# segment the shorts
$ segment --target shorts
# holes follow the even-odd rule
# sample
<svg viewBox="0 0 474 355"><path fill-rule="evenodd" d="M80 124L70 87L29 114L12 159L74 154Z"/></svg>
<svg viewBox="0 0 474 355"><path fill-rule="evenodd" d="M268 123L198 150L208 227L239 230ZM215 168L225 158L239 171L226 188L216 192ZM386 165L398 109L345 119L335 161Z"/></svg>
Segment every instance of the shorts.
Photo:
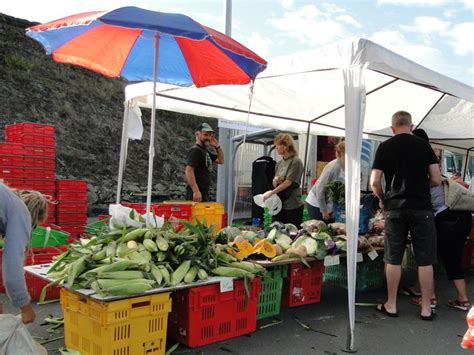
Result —
<svg viewBox="0 0 474 355"><path fill-rule="evenodd" d="M389 264L396 265L401 265L406 246L408 234L410 235L416 262L418 266L427 266L435 264L437 259L436 256L436 229L433 212L429 210L390 210L384 212L385 222L385 242L384 261Z"/></svg>

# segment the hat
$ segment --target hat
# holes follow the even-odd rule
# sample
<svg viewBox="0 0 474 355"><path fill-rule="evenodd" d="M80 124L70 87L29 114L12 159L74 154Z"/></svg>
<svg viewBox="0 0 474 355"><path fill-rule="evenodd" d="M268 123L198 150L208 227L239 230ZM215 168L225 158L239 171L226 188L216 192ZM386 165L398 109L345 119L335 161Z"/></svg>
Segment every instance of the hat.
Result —
<svg viewBox="0 0 474 355"><path fill-rule="evenodd" d="M207 123L204 122L197 126L196 131L200 131L209 132L215 133L215 132L211 126Z"/></svg>

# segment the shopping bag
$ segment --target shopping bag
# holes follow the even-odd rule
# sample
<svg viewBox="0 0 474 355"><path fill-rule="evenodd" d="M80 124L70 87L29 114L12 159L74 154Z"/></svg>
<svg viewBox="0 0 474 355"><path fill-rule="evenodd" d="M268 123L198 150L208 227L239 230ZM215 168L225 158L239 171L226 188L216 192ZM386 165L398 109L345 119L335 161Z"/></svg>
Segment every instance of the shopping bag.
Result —
<svg viewBox="0 0 474 355"><path fill-rule="evenodd" d="M27 355L47 355L47 350L34 340L23 323L20 315L2 314L0 317L0 355L14 355L18 354Z"/></svg>

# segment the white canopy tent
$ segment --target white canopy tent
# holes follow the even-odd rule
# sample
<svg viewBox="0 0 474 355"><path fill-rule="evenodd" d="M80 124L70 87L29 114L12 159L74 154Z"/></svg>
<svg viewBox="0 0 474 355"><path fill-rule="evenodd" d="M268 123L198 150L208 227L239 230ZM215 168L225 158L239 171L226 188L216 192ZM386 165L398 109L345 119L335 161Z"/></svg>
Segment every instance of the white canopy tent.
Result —
<svg viewBox="0 0 474 355"><path fill-rule="evenodd" d="M392 114L400 109L411 113L416 126L425 130L434 144L455 151L474 155L474 93L473 88L415 63L368 40L357 39L318 49L276 59L270 62L266 70L255 79L254 93L250 114L250 124L258 126L308 134L346 136L346 207L348 243L348 279L349 325L348 349L353 349L354 341L356 264L360 190L360 155L362 138L386 139L391 136L390 124ZM175 87L159 84L157 88L157 108L208 117L222 118L232 121L246 122L250 91L248 86L214 86L200 89ZM140 83L126 86L126 103L128 107L152 107L152 83ZM126 150L128 118L127 114L124 119L123 158ZM120 175L123 170L122 160Z"/></svg>

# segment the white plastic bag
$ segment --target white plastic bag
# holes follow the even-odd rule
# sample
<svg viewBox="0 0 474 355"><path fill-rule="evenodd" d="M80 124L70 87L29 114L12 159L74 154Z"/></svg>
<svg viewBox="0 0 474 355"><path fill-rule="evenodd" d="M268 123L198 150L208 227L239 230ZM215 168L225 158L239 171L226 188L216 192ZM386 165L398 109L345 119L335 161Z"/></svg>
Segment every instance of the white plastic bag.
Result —
<svg viewBox="0 0 474 355"><path fill-rule="evenodd" d="M21 315L3 314L0 317L0 355L12 355L16 354L29 355L47 355L47 350L33 339L21 319Z"/></svg>
<svg viewBox="0 0 474 355"><path fill-rule="evenodd" d="M112 230L120 230L124 227L133 227L140 228L145 226L146 220L146 214L142 215L135 210L131 208L123 206L119 204L109 204L109 213L111 216L109 227ZM150 211L150 223L155 227L161 227L164 222L164 218L157 216L153 216ZM131 213L133 210L133 214Z"/></svg>
<svg viewBox="0 0 474 355"><path fill-rule="evenodd" d="M253 197L255 203L259 206L263 208L268 208L269 212L269 214L273 216L277 214L281 211L282 207L282 202L278 195L274 194L264 202L263 199L263 194L260 194Z"/></svg>

